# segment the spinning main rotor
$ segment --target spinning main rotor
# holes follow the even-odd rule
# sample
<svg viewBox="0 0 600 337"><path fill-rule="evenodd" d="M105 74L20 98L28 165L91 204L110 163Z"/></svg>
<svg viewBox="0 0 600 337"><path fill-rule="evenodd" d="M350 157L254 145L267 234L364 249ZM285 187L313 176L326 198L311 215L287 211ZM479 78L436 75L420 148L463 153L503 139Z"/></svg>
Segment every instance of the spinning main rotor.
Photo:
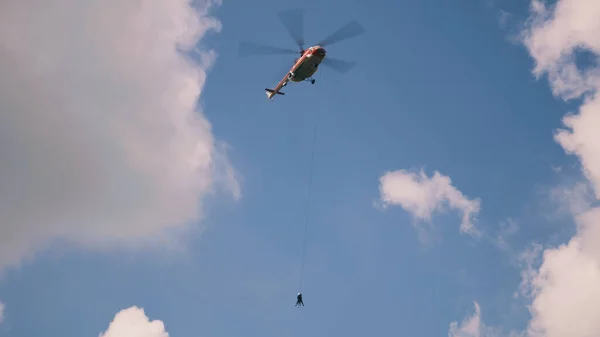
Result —
<svg viewBox="0 0 600 337"><path fill-rule="evenodd" d="M305 43L303 31L304 31L304 10L300 9L293 9L280 12L278 14L280 20L298 47L298 50L277 47L245 41L240 44L239 52L241 56L267 55L294 54L298 54L302 55L305 51L304 47ZM351 21L320 41L317 45L323 47L329 46L344 40L358 36L366 32L364 29L357 21ZM328 55L321 63L341 73L345 73L355 66L357 62L352 62L330 58Z"/></svg>

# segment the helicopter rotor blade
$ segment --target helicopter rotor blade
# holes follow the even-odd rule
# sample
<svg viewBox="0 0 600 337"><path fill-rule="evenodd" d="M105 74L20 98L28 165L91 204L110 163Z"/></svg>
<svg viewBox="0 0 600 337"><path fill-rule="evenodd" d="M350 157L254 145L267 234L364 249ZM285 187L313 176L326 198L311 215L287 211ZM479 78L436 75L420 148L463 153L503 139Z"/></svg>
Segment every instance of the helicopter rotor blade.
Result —
<svg viewBox="0 0 600 337"><path fill-rule="evenodd" d="M355 62L346 61L327 57L320 63L340 73L345 73L354 67L357 63Z"/></svg>
<svg viewBox="0 0 600 337"><path fill-rule="evenodd" d="M278 15L280 20L292 38L298 46L300 50L304 50L304 10L300 9L291 9L289 10L282 11L278 13Z"/></svg>
<svg viewBox="0 0 600 337"><path fill-rule="evenodd" d="M267 45L244 41L240 43L238 51L240 56L270 55L294 54L298 54L298 51L290 49L283 48L271 46Z"/></svg>
<svg viewBox="0 0 600 337"><path fill-rule="evenodd" d="M365 33L365 29L359 23L355 21L351 21L334 32L327 37L322 40L318 45L323 46L328 46L346 39L352 38L360 35Z"/></svg>

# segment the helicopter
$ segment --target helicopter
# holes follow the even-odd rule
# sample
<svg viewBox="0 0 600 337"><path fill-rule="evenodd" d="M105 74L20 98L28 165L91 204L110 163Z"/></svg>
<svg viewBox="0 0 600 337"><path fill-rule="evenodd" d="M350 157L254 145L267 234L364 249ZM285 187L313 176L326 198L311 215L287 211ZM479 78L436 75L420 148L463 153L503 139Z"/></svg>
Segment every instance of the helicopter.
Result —
<svg viewBox="0 0 600 337"><path fill-rule="evenodd" d="M348 71L356 65L357 63L326 57L327 53L324 47L337 43L341 41L361 35L365 32L364 28L356 21L351 21L334 32L316 44L305 49L304 46L303 25L304 21L304 10L300 9L292 9L279 12L278 16L284 27L300 49L297 50L282 48L245 41L240 43L239 52L241 56L258 55L291 54L299 54L292 67L273 89L265 88L266 95L270 101L275 95L286 95L280 90L290 82L299 82L308 81L314 84L316 80L312 77L316 72L321 64L329 67L338 72L343 73Z"/></svg>

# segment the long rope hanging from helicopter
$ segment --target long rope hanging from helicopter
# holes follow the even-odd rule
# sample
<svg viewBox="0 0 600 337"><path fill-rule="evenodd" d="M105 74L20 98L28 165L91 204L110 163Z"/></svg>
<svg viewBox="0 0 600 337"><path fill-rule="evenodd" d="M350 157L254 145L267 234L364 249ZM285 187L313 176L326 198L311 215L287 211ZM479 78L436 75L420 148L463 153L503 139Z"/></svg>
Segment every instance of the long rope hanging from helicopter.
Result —
<svg viewBox="0 0 600 337"><path fill-rule="evenodd" d="M279 12L278 16L281 22L298 47L298 50L277 47L245 41L240 44L238 53L242 56L263 55L300 54L294 64L288 72L273 89L264 88L269 101L276 95L286 95L280 90L290 82L307 82L315 83L313 76L321 64L341 74L349 72L357 63L328 57L325 48L338 42L361 35L366 31L357 21L351 21L326 37L316 44L304 50L304 9L292 9ZM306 254L306 247L312 190L317 133L317 124L315 120L314 127L308 186L308 195L302 245L302 255L300 271L300 288L297 298L296 307L304 306L302 295Z"/></svg>
<svg viewBox="0 0 600 337"><path fill-rule="evenodd" d="M306 249L307 236L309 220L311 200L313 179L314 166L316 145L317 133L317 124L315 121L314 125L311 156L310 167L308 193L304 226L303 238L302 249L301 270L300 275L300 291L298 294L302 295L303 286L304 272Z"/></svg>

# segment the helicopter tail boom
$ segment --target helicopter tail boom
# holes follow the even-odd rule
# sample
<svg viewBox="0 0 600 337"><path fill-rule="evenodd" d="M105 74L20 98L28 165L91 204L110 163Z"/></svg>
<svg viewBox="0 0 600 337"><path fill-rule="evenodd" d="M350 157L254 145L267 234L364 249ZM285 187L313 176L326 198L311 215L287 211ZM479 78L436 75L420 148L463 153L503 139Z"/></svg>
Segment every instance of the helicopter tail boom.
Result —
<svg viewBox="0 0 600 337"><path fill-rule="evenodd" d="M275 94L284 95L285 95L285 93L278 91L272 90L274 89L265 88L265 92L268 98L271 99Z"/></svg>

